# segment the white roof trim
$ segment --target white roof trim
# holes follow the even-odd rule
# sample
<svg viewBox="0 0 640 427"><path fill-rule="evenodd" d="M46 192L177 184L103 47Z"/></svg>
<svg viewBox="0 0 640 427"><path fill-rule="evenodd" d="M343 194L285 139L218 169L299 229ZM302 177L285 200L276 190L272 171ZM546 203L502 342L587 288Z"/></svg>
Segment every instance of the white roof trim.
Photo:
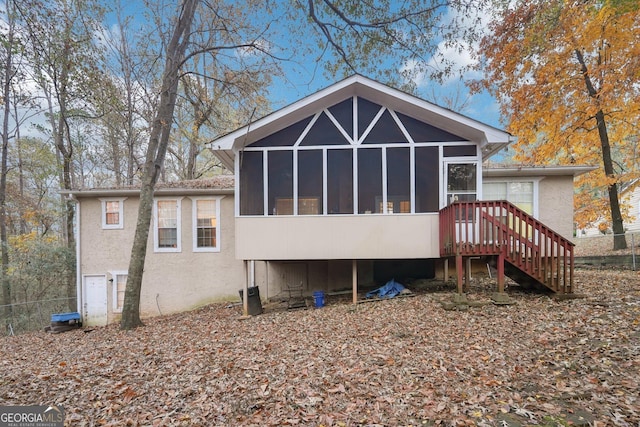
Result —
<svg viewBox="0 0 640 427"><path fill-rule="evenodd" d="M361 96L369 100L391 108L396 111L426 122L446 131L480 143L486 158L511 142L513 138L509 133L421 99L360 75L354 75L317 92L217 139L210 143L211 149L224 156L221 160L230 168L234 154L246 145L265 137L311 115L353 96Z"/></svg>

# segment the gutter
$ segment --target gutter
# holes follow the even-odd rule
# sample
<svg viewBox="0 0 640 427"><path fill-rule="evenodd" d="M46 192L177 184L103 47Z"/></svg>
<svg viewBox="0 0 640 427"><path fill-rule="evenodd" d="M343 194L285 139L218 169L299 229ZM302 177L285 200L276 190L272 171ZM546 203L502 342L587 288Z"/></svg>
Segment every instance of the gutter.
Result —
<svg viewBox="0 0 640 427"><path fill-rule="evenodd" d="M59 193L74 198L77 202L77 198L88 197L105 197L126 196L135 197L140 195L140 189L91 189L87 190L63 190ZM234 194L234 189L195 189L173 188L154 189L154 196L179 195L183 196L198 195L230 195Z"/></svg>
<svg viewBox="0 0 640 427"><path fill-rule="evenodd" d="M530 176L578 176L595 170L599 167L582 165L573 166L569 165L546 165L530 166L508 165L506 166L483 166L482 170L482 174L484 178L495 177Z"/></svg>

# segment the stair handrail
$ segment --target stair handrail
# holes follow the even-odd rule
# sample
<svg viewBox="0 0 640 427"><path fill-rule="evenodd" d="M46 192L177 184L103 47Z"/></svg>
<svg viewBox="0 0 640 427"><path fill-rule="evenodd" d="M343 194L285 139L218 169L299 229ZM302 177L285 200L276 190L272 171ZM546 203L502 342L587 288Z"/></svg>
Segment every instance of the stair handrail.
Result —
<svg viewBox="0 0 640 427"><path fill-rule="evenodd" d="M570 292L573 286L574 243L513 204L505 200L496 201L457 201L440 210L440 248L441 256L468 255L488 255L502 253L508 261L555 291ZM547 283L547 278L550 274L552 283Z"/></svg>

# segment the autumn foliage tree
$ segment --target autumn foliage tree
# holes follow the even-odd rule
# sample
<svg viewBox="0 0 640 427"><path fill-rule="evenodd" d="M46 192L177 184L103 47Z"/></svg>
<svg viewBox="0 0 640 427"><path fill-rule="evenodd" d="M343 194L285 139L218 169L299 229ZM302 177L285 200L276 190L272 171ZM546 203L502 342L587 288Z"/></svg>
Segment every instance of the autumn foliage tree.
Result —
<svg viewBox="0 0 640 427"><path fill-rule="evenodd" d="M581 178L578 183L581 191L576 200L576 220L579 226L594 224L606 214L615 235L614 249L626 248L620 193L621 186L632 184L639 176L637 163L638 137L637 125L640 114L640 8L635 0L523 0L515 2L496 2L490 34L483 39L480 52L487 75L482 84L499 100L508 131L517 136L514 159L527 164L579 164L600 165L599 169Z"/></svg>

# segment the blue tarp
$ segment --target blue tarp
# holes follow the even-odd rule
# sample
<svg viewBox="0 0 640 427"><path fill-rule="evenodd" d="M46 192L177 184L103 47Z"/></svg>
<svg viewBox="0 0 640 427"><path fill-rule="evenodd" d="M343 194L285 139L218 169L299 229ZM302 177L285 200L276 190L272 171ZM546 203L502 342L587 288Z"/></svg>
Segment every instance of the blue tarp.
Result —
<svg viewBox="0 0 640 427"><path fill-rule="evenodd" d="M392 298L396 296L402 292L406 288L398 282L396 282L393 278L383 286L373 291L368 292L365 296L367 298L371 298L376 296L379 298Z"/></svg>

